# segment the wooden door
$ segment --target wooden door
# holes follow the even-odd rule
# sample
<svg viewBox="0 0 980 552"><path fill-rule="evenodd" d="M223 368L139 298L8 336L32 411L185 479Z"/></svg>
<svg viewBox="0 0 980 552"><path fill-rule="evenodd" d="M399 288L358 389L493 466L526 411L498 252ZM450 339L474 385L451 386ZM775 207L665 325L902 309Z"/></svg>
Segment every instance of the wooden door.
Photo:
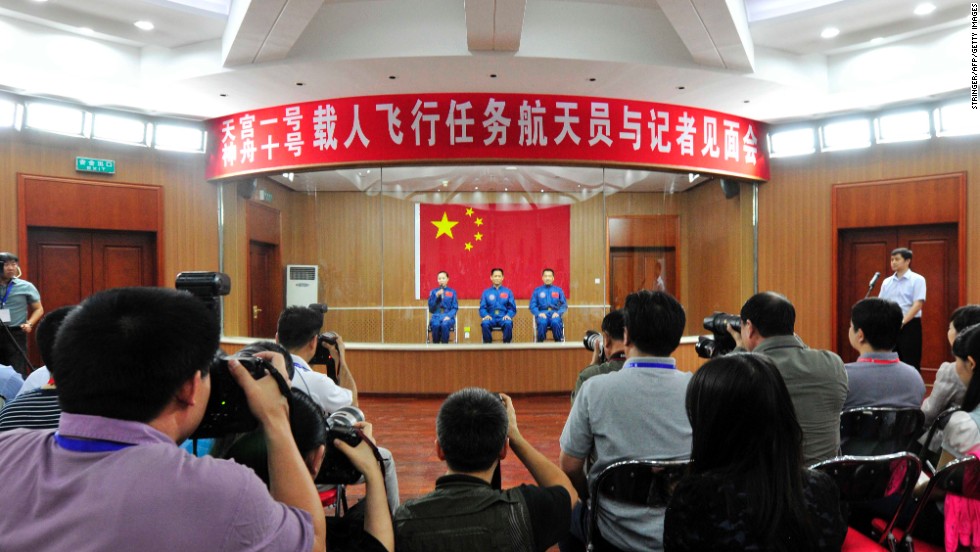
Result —
<svg viewBox="0 0 980 552"><path fill-rule="evenodd" d="M95 292L116 287L139 286L154 286L157 282L155 234L146 232L127 232L40 228L28 228L28 244L31 274L24 276L36 285L41 295L42 303L47 311L68 305L76 304ZM32 339L31 361L37 366L39 361Z"/></svg>
<svg viewBox="0 0 980 552"><path fill-rule="evenodd" d="M661 290L676 294L676 253L674 248L636 247L624 248L612 248L610 252L610 272L611 292L610 303L613 309L622 308L628 294L640 289Z"/></svg>
<svg viewBox="0 0 980 552"><path fill-rule="evenodd" d="M914 254L911 269L925 277L927 282L927 299L923 308L923 350L922 365L923 375L927 382L931 382L940 363L949 358L949 345L946 337L949 314L957 307L959 282L957 225L940 225L844 230L840 231L838 273L838 311L837 315L838 353L847 363L857 359L857 354L850 346L848 339L851 306L867 294L869 281L875 272L881 272L881 276L870 296L877 296L884 278L892 275L889 263L891 250L898 247L908 247Z"/></svg>
<svg viewBox="0 0 980 552"><path fill-rule="evenodd" d="M249 248L249 289L251 312L249 330L251 336L267 338L273 338L276 333L278 317L283 307L283 300L281 291L283 274L280 266L278 246L271 244L255 241L250 241Z"/></svg>

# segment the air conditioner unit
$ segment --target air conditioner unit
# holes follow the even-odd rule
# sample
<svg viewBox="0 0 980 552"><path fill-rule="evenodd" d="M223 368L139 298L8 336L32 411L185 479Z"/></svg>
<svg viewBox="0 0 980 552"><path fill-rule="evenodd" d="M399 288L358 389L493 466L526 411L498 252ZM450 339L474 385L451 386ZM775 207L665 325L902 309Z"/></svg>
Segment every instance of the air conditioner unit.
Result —
<svg viewBox="0 0 980 552"><path fill-rule="evenodd" d="M307 306L314 303L318 303L318 265L286 265L286 284L285 288L286 302L286 306Z"/></svg>

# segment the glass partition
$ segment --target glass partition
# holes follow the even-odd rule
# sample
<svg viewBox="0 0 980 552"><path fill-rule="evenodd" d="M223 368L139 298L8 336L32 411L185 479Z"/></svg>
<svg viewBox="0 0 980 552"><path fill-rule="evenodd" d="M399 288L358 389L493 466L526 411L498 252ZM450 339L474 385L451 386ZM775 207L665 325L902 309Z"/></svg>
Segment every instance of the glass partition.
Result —
<svg viewBox="0 0 980 552"><path fill-rule="evenodd" d="M751 223L749 197L728 199L713 181L698 175L613 168L541 166L444 166L422 167L378 167L265 176L257 180L257 186L223 183L221 229L224 269L233 279L233 293L225 301L225 335L252 335L255 287L269 284L267 278L257 276L251 247L256 239L274 240L271 233L254 229L260 219L247 215L261 205L263 213L278 211L281 231L276 245L280 266L305 265L318 267L317 301L330 305L325 324L349 342L426 343L429 291L438 286L436 273L446 269L459 304L454 342L481 343L479 294L490 285L489 268L505 268L505 285L515 293L514 342L533 342L534 334L528 303L545 267L554 269L557 284L567 296L569 308L565 317L566 341L579 341L587 329L598 329L605 314L621 306L627 292L642 288L661 289L677 296L688 311L687 334L704 333L700 321L714 310L736 311L746 296L746 280L751 278ZM290 296L286 281L285 301L308 304Z"/></svg>

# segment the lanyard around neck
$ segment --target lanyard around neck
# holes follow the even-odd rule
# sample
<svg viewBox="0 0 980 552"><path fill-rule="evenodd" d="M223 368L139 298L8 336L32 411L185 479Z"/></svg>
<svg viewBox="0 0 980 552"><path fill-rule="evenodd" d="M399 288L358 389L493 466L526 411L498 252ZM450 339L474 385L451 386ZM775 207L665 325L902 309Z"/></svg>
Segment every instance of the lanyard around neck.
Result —
<svg viewBox="0 0 980 552"><path fill-rule="evenodd" d="M646 368L669 369L675 369L675 365L671 363L656 362L638 361L628 361L623 367L624 369L633 368Z"/></svg>
<svg viewBox="0 0 980 552"><path fill-rule="evenodd" d="M62 448L74 452L96 453L99 452L111 452L134 446L133 444L116 442L107 440L93 440L68 437L55 433L54 436L55 442Z"/></svg>

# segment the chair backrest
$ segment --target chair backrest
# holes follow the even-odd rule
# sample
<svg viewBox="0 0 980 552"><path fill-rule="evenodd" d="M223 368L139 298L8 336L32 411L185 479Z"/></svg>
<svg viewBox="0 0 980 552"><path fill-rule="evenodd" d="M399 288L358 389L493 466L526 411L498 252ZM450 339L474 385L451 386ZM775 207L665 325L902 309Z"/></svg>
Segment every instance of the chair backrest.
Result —
<svg viewBox="0 0 980 552"><path fill-rule="evenodd" d="M678 482L688 473L690 461L628 460L615 463L607 467L596 477L590 488L591 505L589 510L588 531L588 551L593 551L599 538L598 522L601 503L607 500L614 500L649 507L666 507Z"/></svg>
<svg viewBox="0 0 980 552"><path fill-rule="evenodd" d="M931 444L936 434L940 430L944 430L949 420L954 413L961 409L958 405L949 408L940 413L933 421L926 433L919 456L923 465L931 474L935 471L931 466L928 461L931 455Z"/></svg>
<svg viewBox="0 0 980 552"><path fill-rule="evenodd" d="M896 496L900 497L895 513L887 523L881 537L880 543L890 538L892 529L898 516L910 499L921 471L921 463L913 453L903 452L888 455L876 456L844 456L821 462L810 467L830 476L838 486L842 500L849 503L864 504L884 498Z"/></svg>
<svg viewBox="0 0 980 552"><path fill-rule="evenodd" d="M924 415L919 408L866 407L845 410L841 414L840 424L841 450L843 455L873 456L893 453L907 450L913 439L920 434L924 421Z"/></svg>
<svg viewBox="0 0 980 552"><path fill-rule="evenodd" d="M950 462L936 472L930 480L907 527L904 540L908 551L914 549L912 534L921 513L931 502L930 497L936 489L952 494L980 501L980 460L975 456L971 455L960 459Z"/></svg>

